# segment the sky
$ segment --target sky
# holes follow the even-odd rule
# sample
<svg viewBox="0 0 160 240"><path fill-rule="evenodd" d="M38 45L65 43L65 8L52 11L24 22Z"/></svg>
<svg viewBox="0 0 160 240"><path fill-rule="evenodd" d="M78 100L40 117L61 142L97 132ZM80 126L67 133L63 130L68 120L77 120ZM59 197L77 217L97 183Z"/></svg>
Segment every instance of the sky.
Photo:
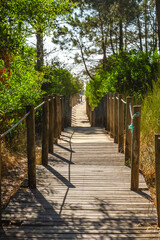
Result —
<svg viewBox="0 0 160 240"><path fill-rule="evenodd" d="M51 37L47 36L45 36L44 39L44 50L46 50L46 52L50 54L44 57L45 64L46 62L50 63L52 59L58 57L61 63L65 65L66 65L67 69L74 75L80 74L82 76L82 80L86 81L86 77L83 76L81 72L84 70L84 65L82 64L75 64L74 61L74 51L70 52L66 50L63 50L63 51L56 45L52 43ZM36 42L36 37L34 36L29 38L28 39L28 44L32 46L35 46ZM52 52L52 53L49 53L53 50L54 49L56 50Z"/></svg>

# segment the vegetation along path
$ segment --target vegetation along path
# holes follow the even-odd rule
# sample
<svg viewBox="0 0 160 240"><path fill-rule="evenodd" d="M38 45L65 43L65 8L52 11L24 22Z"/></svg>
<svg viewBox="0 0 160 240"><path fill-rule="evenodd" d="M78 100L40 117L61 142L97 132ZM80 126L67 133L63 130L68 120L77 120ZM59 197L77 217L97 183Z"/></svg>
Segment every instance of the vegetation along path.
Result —
<svg viewBox="0 0 160 240"><path fill-rule="evenodd" d="M1 230L1 239L46 239L89 239L93 240L130 239L160 239L160 233L153 227L156 223L156 210L148 192L146 185L142 176L140 176L140 182L141 192L136 192L130 191L130 168L124 165L124 155L117 152L117 147L106 133L104 129L96 127L90 127L88 120L85 114L85 102L73 107L72 122L72 127L66 129L61 133L61 138L55 148L55 153L50 156L49 165L45 167L41 165L37 166L37 190L31 190L27 188L21 188L12 199L10 203L3 214L3 219L6 223Z"/></svg>

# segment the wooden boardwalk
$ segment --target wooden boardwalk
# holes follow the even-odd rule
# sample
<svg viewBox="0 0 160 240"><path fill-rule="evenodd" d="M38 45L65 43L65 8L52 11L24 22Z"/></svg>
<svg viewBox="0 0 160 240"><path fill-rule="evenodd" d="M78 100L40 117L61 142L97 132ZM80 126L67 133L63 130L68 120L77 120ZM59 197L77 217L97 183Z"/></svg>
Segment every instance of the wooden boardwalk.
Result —
<svg viewBox="0 0 160 240"><path fill-rule="evenodd" d="M85 106L83 102L73 108L72 127L66 129L62 134L58 144L55 148L55 153L50 156L49 164L47 167L41 166L37 166L37 190L31 190L27 188L21 188L12 199L10 203L3 214L3 219L6 223L1 230L1 239L19 240L32 239L36 240L59 239L65 240L70 239L104 240L125 239L160 239L160 233L153 227L156 223L156 210L147 190L142 176L140 176L140 182L141 192L136 192L130 191L130 168L124 166L124 155L117 152L117 147L102 128L91 128L85 114Z"/></svg>

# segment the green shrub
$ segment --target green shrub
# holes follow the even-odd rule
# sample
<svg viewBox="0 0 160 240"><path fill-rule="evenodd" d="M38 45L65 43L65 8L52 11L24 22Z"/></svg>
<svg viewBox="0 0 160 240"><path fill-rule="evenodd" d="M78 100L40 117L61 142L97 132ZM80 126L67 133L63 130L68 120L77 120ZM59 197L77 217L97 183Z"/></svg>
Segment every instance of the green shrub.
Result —
<svg viewBox="0 0 160 240"><path fill-rule="evenodd" d="M96 73L94 81L92 79L87 85L86 92L86 96L88 96L90 101L91 106L93 107L97 106L102 96L111 92L118 92L124 94L125 96L129 95L134 97L137 103L142 101L143 98L147 91L152 89L153 82L156 81L158 69L158 65L159 57L158 53L156 51L152 56L149 52L148 54L140 51L138 52L133 51L129 52L121 52L120 54L116 54L112 55L107 58L107 65L106 70L101 69Z"/></svg>
<svg viewBox="0 0 160 240"><path fill-rule="evenodd" d="M31 104L35 105L41 101L41 97L43 93L41 89L42 84L44 80L43 79L43 74L36 71L34 61L34 50L27 47L24 56L20 55L14 56L10 66L11 75L9 78L7 74L3 74L6 76L0 76L5 78L5 82L0 81L0 106L1 104L0 113L1 117L0 118L1 128L1 132L10 127L26 112L26 105ZM0 69L5 68L4 62L0 60Z"/></svg>
<svg viewBox="0 0 160 240"><path fill-rule="evenodd" d="M58 67L56 67L53 65L49 66L46 66L43 68L45 81L42 87L42 88L47 94L51 94L56 93L62 95L66 95L64 96L69 97L74 94L79 92L80 91L80 87L77 81L73 77L71 73L66 69Z"/></svg>

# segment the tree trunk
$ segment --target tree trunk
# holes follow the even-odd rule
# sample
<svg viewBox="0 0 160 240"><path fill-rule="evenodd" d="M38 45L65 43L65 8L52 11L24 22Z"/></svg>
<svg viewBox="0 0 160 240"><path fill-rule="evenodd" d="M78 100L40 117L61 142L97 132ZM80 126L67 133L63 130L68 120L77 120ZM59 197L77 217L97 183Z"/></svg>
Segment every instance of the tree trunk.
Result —
<svg viewBox="0 0 160 240"><path fill-rule="evenodd" d="M122 51L123 51L123 26L122 21L120 18L119 25L120 30L119 39L119 50Z"/></svg>
<svg viewBox="0 0 160 240"><path fill-rule="evenodd" d="M156 13L158 25L158 32L159 46L158 44L159 48L159 53L160 51L160 0L156 0Z"/></svg>
<svg viewBox="0 0 160 240"><path fill-rule="evenodd" d="M107 59L106 54L106 45L104 39L102 43L103 57L103 70L106 70Z"/></svg>
<svg viewBox="0 0 160 240"><path fill-rule="evenodd" d="M125 29L125 40L124 38L125 44L125 52L127 49L127 24L126 22Z"/></svg>
<svg viewBox="0 0 160 240"><path fill-rule="evenodd" d="M109 28L110 37L110 41L111 47L113 54L115 54L114 46L113 46L112 33L112 26L109 26L110 30Z"/></svg>
<svg viewBox="0 0 160 240"><path fill-rule="evenodd" d="M142 40L142 34L141 29L141 25L139 17L139 14L137 20L138 31L140 46L140 50L143 51Z"/></svg>
<svg viewBox="0 0 160 240"><path fill-rule="evenodd" d="M44 58L43 43L43 31L41 30L39 31L38 31L36 35L37 41L37 70L40 71L42 70L42 67L44 62Z"/></svg>
<svg viewBox="0 0 160 240"><path fill-rule="evenodd" d="M157 48L158 41L157 36L158 29L156 28L158 27L157 24L157 17L155 20L155 30L154 28L155 32L154 33L155 37L154 35L155 40L154 47L154 51L157 50L158 46Z"/></svg>
<svg viewBox="0 0 160 240"><path fill-rule="evenodd" d="M122 51L123 51L123 24L122 20L123 12L122 0L119 0L119 50Z"/></svg>
<svg viewBox="0 0 160 240"><path fill-rule="evenodd" d="M147 0L145 3L144 17L145 17L144 21L145 19L145 50L147 54L148 51L148 27L147 14Z"/></svg>

